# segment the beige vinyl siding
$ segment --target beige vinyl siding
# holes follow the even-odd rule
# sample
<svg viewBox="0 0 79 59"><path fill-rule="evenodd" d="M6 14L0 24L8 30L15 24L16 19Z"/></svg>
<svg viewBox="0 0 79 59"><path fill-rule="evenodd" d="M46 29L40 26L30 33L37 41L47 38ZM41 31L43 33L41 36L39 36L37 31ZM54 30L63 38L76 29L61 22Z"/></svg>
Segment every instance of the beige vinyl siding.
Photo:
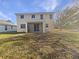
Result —
<svg viewBox="0 0 79 59"><path fill-rule="evenodd" d="M53 30L54 26L53 23L53 19L50 19L50 15L52 14L53 15L53 13L47 13L48 12L44 13L34 13L28 14L30 13L26 14L25 13L23 14L24 13L20 14L21 13L16 14L17 18L17 32L27 32L27 28L28 30L27 25L29 23L42 23L42 26L39 26L42 28L40 30L43 32L49 31L49 32ZM26 24L26 28L25 29L21 29L20 26L20 24ZM32 29L34 28L32 24L30 28L31 28L31 31L35 31ZM43 15L43 19L40 19L40 15L42 14ZM19 16L24 15L24 19L19 18L21 17ZM32 15L35 15L35 18L33 20ZM48 28L46 28L46 24L48 24ZM54 16L52 16L52 17L53 17Z"/></svg>

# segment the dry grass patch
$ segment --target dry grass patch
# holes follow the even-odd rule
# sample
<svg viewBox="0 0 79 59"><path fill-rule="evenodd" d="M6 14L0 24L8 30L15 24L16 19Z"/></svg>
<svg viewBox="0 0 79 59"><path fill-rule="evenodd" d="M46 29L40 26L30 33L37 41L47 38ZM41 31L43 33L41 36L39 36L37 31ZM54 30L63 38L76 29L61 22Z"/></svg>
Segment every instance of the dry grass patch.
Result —
<svg viewBox="0 0 79 59"><path fill-rule="evenodd" d="M32 34L27 34L22 36L18 36L13 38L6 39L6 40L4 39L3 38L0 42L0 58L5 59L77 59L78 57L78 53L77 52L73 53L75 52L70 48L68 48L66 44L62 44L65 43L66 43L66 41L69 43L73 41L75 43L74 39L79 37L75 36L78 34L75 35L70 33L61 33L57 32L59 33L55 32L56 33L52 32L54 33L44 33L38 34L40 33L36 34L34 34L30 33ZM70 38L71 41L69 41Z"/></svg>

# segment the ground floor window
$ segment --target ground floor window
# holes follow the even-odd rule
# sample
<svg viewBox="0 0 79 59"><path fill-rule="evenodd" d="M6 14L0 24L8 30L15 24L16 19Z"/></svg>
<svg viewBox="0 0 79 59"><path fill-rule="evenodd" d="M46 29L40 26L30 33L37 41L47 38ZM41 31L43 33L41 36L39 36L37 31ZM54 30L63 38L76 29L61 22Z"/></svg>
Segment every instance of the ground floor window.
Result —
<svg viewBox="0 0 79 59"><path fill-rule="evenodd" d="M20 27L21 29L25 29L26 27L26 25L25 24L21 24Z"/></svg>
<svg viewBox="0 0 79 59"><path fill-rule="evenodd" d="M5 30L7 30L7 25L5 25Z"/></svg>

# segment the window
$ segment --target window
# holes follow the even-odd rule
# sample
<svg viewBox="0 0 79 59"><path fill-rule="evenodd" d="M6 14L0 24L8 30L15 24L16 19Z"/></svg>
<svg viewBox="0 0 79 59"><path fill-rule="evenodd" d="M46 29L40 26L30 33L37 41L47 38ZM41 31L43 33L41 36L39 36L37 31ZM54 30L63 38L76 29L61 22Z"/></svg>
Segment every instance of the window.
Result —
<svg viewBox="0 0 79 59"><path fill-rule="evenodd" d="M48 24L46 24L46 27L48 27Z"/></svg>
<svg viewBox="0 0 79 59"><path fill-rule="evenodd" d="M41 14L40 17L40 19L43 19L43 14Z"/></svg>
<svg viewBox="0 0 79 59"><path fill-rule="evenodd" d="M5 30L7 30L7 25L5 25Z"/></svg>
<svg viewBox="0 0 79 59"><path fill-rule="evenodd" d="M35 15L32 15L32 18L35 18Z"/></svg>
<svg viewBox="0 0 79 59"><path fill-rule="evenodd" d="M52 15L50 15L50 19L52 19Z"/></svg>
<svg viewBox="0 0 79 59"><path fill-rule="evenodd" d="M23 29L26 28L25 24L21 24L21 26L19 26Z"/></svg>
<svg viewBox="0 0 79 59"><path fill-rule="evenodd" d="M24 15L21 15L20 18L23 19L24 19Z"/></svg>

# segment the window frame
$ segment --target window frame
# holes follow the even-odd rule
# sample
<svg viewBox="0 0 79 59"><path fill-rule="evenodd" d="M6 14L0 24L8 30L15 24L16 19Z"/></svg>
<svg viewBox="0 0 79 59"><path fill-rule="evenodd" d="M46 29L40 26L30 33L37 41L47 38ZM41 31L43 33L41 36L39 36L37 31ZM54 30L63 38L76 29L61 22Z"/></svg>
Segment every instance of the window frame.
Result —
<svg viewBox="0 0 79 59"><path fill-rule="evenodd" d="M5 30L8 30L8 26L6 24L5 26Z"/></svg>
<svg viewBox="0 0 79 59"><path fill-rule="evenodd" d="M23 19L24 19L24 15L20 15L20 18Z"/></svg>
<svg viewBox="0 0 79 59"><path fill-rule="evenodd" d="M27 28L26 27L26 24L20 24L20 28L23 29Z"/></svg>
<svg viewBox="0 0 79 59"><path fill-rule="evenodd" d="M44 19L44 15L42 14L40 14L40 18L41 20Z"/></svg>
<svg viewBox="0 0 79 59"><path fill-rule="evenodd" d="M52 18L53 20L53 15L52 14L49 15L51 20Z"/></svg>
<svg viewBox="0 0 79 59"><path fill-rule="evenodd" d="M30 17L33 19L35 19L35 15L34 14Z"/></svg>

